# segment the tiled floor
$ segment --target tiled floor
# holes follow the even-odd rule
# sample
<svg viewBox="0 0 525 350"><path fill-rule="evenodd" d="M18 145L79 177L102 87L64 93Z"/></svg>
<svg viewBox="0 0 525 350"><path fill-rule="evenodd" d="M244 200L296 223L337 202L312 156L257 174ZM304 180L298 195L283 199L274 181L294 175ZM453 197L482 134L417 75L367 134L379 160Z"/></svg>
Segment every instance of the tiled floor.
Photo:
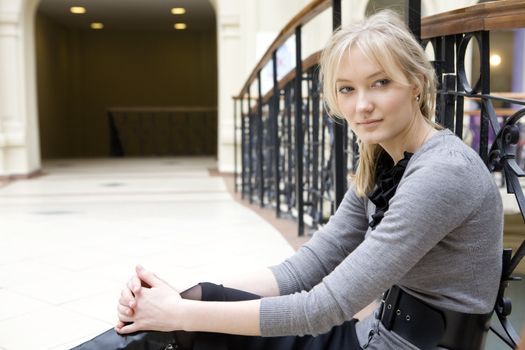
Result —
<svg viewBox="0 0 525 350"><path fill-rule="evenodd" d="M221 177L210 177L207 168L216 167L213 159L192 159L161 159L139 160L59 161L46 163L44 171L47 175L30 180L17 181L0 188L0 350L67 349L113 326L116 321L116 303L122 284L132 275L135 263L141 263L178 287L184 288L202 280L220 280L229 273L275 264L294 251L273 227L251 211L233 200Z"/></svg>
<svg viewBox="0 0 525 350"><path fill-rule="evenodd" d="M113 326L116 320L115 307L122 284L131 276L135 264L139 262L181 289L203 280L220 281L229 274L277 263L294 251L275 228L251 210L233 200L225 185L223 178L210 176L207 168L215 168L215 161L207 158L171 159L99 160L86 161L70 160L47 162L44 169L45 175L34 179L12 182L0 188L0 350L53 349L67 349ZM510 294L515 302L512 317L516 325L523 324L525 313L525 293L524 282L511 286ZM506 349L491 337L486 349Z"/></svg>

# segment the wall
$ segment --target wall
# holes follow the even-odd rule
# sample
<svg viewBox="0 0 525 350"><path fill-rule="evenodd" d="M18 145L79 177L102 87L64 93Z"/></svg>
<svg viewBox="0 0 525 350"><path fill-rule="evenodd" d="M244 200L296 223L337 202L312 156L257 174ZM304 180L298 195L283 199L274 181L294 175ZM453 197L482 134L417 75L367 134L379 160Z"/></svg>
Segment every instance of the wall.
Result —
<svg viewBox="0 0 525 350"><path fill-rule="evenodd" d="M71 147L70 137L68 131L71 125L68 125L69 103L71 96L68 86L68 73L71 69L69 65L70 59L69 45L67 41L68 35L67 29L52 21L47 16L38 16L35 23L36 49L38 59L37 82L38 100L40 139L44 141L41 148L42 156L47 158L53 155L61 155L63 151Z"/></svg>
<svg viewBox="0 0 525 350"><path fill-rule="evenodd" d="M490 48L491 54L499 54L502 59L501 64L497 66L491 66L490 70L491 76L491 91L495 92L512 91L513 69L513 61L514 31L494 31L490 33Z"/></svg>
<svg viewBox="0 0 525 350"><path fill-rule="evenodd" d="M109 146L106 110L110 107L151 106L206 106L215 107L217 103L217 70L215 33L190 32L112 31L89 31L64 28L39 13L37 23L37 61L41 143L43 158L72 157L103 157L109 155ZM206 138L217 139L217 128L209 128ZM201 138L190 138L197 148ZM185 132L184 128L178 132Z"/></svg>

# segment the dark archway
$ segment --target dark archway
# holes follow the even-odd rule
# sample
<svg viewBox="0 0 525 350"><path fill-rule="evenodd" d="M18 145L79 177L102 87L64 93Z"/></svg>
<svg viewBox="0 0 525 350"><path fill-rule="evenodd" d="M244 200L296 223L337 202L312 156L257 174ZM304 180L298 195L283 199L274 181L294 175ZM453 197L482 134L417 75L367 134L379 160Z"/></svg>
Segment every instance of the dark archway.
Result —
<svg viewBox="0 0 525 350"><path fill-rule="evenodd" d="M217 155L217 52L215 12L208 0L196 0L179 2L187 9L186 14L176 16L170 13L171 6L162 0L91 0L85 3L87 13L79 16L69 13L69 2L62 0L42 0L37 10L35 29L39 122L42 158L87 157L104 157L109 155L111 148L108 110L117 107L122 113L112 115L126 156ZM187 30L174 30L174 22L187 22ZM104 22L104 30L90 29L91 22Z"/></svg>

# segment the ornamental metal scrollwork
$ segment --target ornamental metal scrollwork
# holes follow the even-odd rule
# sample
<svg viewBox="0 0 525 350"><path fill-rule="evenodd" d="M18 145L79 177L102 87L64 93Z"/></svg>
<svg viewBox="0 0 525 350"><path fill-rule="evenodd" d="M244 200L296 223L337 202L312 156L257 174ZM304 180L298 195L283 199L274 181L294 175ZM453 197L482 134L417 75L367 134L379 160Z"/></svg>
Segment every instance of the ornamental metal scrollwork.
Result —
<svg viewBox="0 0 525 350"><path fill-rule="evenodd" d="M505 120L501 127L497 121L496 114L491 101L483 98L486 113L496 137L490 149L488 166L490 171L501 171L504 177L507 188L507 192L515 195L522 216L525 221L525 198L519 180L520 177L524 177L525 173L519 166L516 161L516 148L520 139L520 132L518 124L519 120L525 115L525 108L519 110ZM522 279L511 275L525 255L525 240L523 242L512 257L512 249L505 249L503 253L503 263L502 276L498 293L495 309L496 314L503 328L504 334L491 326L491 330L507 344L512 347L516 347L519 341L518 335L507 318L510 314L512 310L512 304L510 298L505 297L505 291L511 281L518 281Z"/></svg>
<svg viewBox="0 0 525 350"><path fill-rule="evenodd" d="M478 78L472 89L470 82L469 83L465 69L465 61L466 53L468 45L472 38L476 40L478 44L478 50L482 41L479 33L466 33L462 38L458 46L457 53L458 57L457 66L458 84L460 84L464 91L469 94L475 94L479 93L481 86L481 74Z"/></svg>

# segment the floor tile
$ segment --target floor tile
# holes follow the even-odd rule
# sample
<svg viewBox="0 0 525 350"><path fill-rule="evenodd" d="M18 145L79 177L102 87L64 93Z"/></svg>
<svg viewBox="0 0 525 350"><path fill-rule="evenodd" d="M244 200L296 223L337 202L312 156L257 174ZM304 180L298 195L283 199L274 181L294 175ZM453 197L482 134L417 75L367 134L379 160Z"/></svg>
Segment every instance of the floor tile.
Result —
<svg viewBox="0 0 525 350"><path fill-rule="evenodd" d="M0 322L7 320L11 318L18 317L34 312L41 309L49 308L50 304L42 302L30 297L27 297L6 289L0 289Z"/></svg>
<svg viewBox="0 0 525 350"><path fill-rule="evenodd" d="M36 275L22 283L16 285L9 289L22 295L55 305L59 305L65 303L104 292L120 290L121 285L117 283L110 281L94 278L79 272L72 272L66 271L50 275L43 271L40 275Z"/></svg>
<svg viewBox="0 0 525 350"><path fill-rule="evenodd" d="M67 311L59 307L50 307L19 317L13 318L0 322L0 344L5 348L9 350L46 349L80 338L85 335L99 333L111 327L111 324L80 315L79 313Z"/></svg>
<svg viewBox="0 0 525 350"><path fill-rule="evenodd" d="M117 324L117 313L116 308L118 303L118 299L120 295L120 288L116 288L115 290L83 298L73 301L65 303L61 305L63 309L83 315L87 316L93 319L102 321L109 324Z"/></svg>

